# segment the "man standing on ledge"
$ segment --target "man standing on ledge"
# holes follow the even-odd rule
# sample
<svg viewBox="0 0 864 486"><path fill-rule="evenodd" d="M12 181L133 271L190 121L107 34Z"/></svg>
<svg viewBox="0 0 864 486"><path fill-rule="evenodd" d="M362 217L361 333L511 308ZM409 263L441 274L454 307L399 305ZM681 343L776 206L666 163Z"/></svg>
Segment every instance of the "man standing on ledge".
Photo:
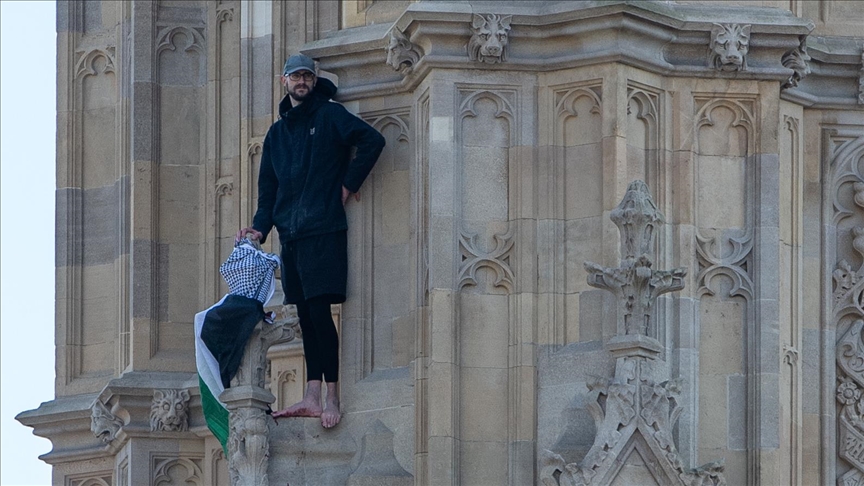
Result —
<svg viewBox="0 0 864 486"><path fill-rule="evenodd" d="M337 91L332 81L317 77L314 61L303 54L290 56L285 63L281 80L288 92L279 105L280 118L270 128L264 142L258 184L258 206L252 226L240 230L235 237L238 241L250 233L263 243L273 226L277 228L281 245L282 281L286 304L296 304L302 334L307 373L307 385L302 401L272 415L276 417L320 417L323 427L329 428L338 424L341 418L337 384L339 372L338 337L329 306L345 301L347 278L347 222L344 206L352 194L359 201L359 188L373 167L385 144L384 138L373 128L337 103L329 101ZM325 405L321 405L322 377L327 387ZM352 147L356 147L356 156L351 160Z"/></svg>

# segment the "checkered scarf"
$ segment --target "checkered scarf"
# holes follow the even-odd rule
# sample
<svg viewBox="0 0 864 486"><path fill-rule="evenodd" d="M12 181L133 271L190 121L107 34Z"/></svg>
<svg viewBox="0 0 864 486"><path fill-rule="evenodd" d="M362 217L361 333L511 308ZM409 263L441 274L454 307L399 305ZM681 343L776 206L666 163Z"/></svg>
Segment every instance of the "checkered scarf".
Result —
<svg viewBox="0 0 864 486"><path fill-rule="evenodd" d="M275 290L274 270L281 264L278 256L263 251L253 242L245 238L239 242L235 243L235 247L229 257L220 267L220 273L228 285L230 294L239 295L257 300L264 304L271 298Z"/></svg>

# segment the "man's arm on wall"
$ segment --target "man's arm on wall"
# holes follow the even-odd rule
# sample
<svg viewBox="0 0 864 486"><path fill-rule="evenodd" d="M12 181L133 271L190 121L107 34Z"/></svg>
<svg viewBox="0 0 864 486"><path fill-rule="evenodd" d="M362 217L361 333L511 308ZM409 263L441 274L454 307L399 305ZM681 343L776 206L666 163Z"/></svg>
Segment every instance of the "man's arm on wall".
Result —
<svg viewBox="0 0 864 486"><path fill-rule="evenodd" d="M352 193L357 193L363 182L371 171L386 143L384 137L372 127L360 118L351 114L342 108L345 116L339 117L337 131L342 142L346 145L357 147L355 158L350 162L342 185Z"/></svg>

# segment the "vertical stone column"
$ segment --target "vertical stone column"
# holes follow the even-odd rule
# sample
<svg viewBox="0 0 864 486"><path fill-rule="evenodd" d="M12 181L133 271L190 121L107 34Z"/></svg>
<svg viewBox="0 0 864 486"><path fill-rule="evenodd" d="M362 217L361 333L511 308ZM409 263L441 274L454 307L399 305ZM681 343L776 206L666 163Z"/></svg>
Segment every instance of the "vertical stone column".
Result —
<svg viewBox="0 0 864 486"><path fill-rule="evenodd" d="M426 481L431 485L443 485L458 484L458 426L457 405L458 369L455 355L457 348L454 336L456 313L452 287L456 277L457 257L453 250L454 232L453 207L455 198L453 138L453 109L450 103L436 101L440 99L452 99L452 83L431 75L429 79L429 101L425 113L429 117L428 160L436 162L428 164L428 181L443 181L429 185L428 242L428 321L430 340L428 351L427 386L430 396L438 397L428 400L425 412L428 419L427 459L428 475Z"/></svg>
<svg viewBox="0 0 864 486"><path fill-rule="evenodd" d="M269 407L276 399L265 386L265 377L267 366L267 350L275 343L293 340L295 335L294 328L289 324L269 324L262 321L255 329L246 346L241 364L231 384L219 397L229 410L228 466L232 486L269 486L268 472L269 458L269 418L267 414Z"/></svg>
<svg viewBox="0 0 864 486"><path fill-rule="evenodd" d="M125 144L123 84L127 78L120 62L128 62L125 53L124 16L129 13L123 4L60 2L58 6L58 117L57 174L56 267L57 373L56 392L58 397L97 392L128 363L128 351L117 343L128 343L128 246L126 242L129 217L128 211L129 169Z"/></svg>

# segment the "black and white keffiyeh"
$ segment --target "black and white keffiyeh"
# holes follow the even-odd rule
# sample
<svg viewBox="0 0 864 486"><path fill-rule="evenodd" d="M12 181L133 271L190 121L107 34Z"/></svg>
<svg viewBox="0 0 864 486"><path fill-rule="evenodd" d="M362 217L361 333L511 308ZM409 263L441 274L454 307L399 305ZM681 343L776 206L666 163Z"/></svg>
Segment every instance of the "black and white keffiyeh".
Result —
<svg viewBox="0 0 864 486"><path fill-rule="evenodd" d="M274 273L280 264L279 256L261 251L250 239L244 239L237 243L228 258L220 267L220 273L228 285L230 294L243 296L257 300L264 304L271 298L275 290L275 282Z"/></svg>

